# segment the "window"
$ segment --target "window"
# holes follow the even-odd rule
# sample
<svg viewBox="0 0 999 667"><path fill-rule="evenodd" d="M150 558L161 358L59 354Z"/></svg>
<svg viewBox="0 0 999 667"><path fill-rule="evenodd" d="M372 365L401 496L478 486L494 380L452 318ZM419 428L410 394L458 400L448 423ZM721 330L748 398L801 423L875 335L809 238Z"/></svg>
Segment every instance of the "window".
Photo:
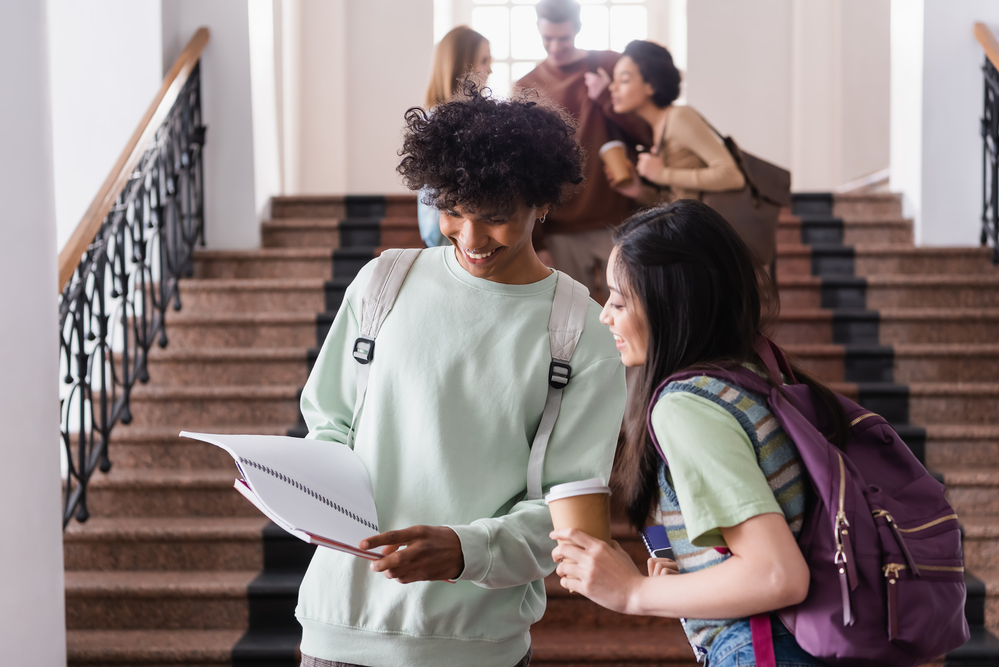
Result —
<svg viewBox="0 0 999 667"><path fill-rule="evenodd" d="M509 95L511 84L525 75L546 57L536 26L535 0L451 0L448 4L452 15L451 23L435 19L438 33L434 40L438 40L454 25L465 23L489 39L493 60L489 85L499 95ZM582 28L576 39L576 46L583 49L621 51L630 40L653 38L649 31L650 14L656 14L652 5L659 4L658 0L580 0Z"/></svg>

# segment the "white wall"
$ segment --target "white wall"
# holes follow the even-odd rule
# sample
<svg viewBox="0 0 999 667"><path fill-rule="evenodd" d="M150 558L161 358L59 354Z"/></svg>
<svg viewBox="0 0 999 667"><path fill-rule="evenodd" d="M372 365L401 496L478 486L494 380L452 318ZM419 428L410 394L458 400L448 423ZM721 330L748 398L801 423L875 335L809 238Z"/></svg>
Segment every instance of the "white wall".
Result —
<svg viewBox="0 0 999 667"><path fill-rule="evenodd" d="M49 49L56 200L57 242L60 249L76 227L158 90L162 79L160 0L48 0Z"/></svg>
<svg viewBox="0 0 999 667"><path fill-rule="evenodd" d="M279 93L277 73L277 51L280 47L279 26L275 25L275 0L248 0L249 51L251 82L251 97L253 128L255 209L259 220L269 217L270 196L283 193L282 168L279 134Z"/></svg>
<svg viewBox="0 0 999 667"><path fill-rule="evenodd" d="M0 106L0 125L8 130L0 134L0 199L4 202L2 223L7 251L0 265L0 282L10 288L0 292L0 310L16 325L0 327L0 349L6 350L3 379L0 385L0 423L5 431L0 447L5 473L0 489L0 571L4 572L0 608L0 665L66 665L66 656L59 455L56 253L56 221L52 151L52 132L47 45L46 7L44 2L4 2L0 4L0 60L11 65L0 69L0 90L16 92L16 101Z"/></svg>
<svg viewBox="0 0 999 667"><path fill-rule="evenodd" d="M999 4L991 0L967 0L957 3L946 0L925 0L921 2L892 1L892 35L899 38L899 46L892 51L893 84L892 89L892 187L903 191L906 208L916 219L916 242L923 245L978 245L980 232L982 145L979 129L983 100L982 66L984 55L973 35L973 23L981 20L999 35Z"/></svg>
<svg viewBox="0 0 999 667"><path fill-rule="evenodd" d="M698 0L687 5L687 100L723 132L732 135L743 148L791 170L795 191L826 190L888 166L887 128L889 113L889 0L759 0L749 3L738 0Z"/></svg>
<svg viewBox="0 0 999 667"><path fill-rule="evenodd" d="M205 223L207 245L217 248L258 248L260 239L255 184L254 137L252 105L248 0L162 0L163 34L163 65L168 69L198 28L206 25L212 34L201 60L203 122L208 126L205 149Z"/></svg>

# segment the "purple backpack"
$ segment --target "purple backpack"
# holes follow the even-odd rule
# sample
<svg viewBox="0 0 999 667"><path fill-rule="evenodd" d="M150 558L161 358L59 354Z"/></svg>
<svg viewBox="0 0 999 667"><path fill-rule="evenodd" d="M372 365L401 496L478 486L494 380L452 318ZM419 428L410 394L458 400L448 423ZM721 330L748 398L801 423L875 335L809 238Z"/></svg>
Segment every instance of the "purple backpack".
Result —
<svg viewBox="0 0 999 667"><path fill-rule="evenodd" d="M956 513L944 498L944 487L928 473L885 419L838 395L850 424L849 439L841 451L822 434L833 431L824 406L805 384L797 384L783 354L774 342L762 337L754 347L772 378L780 378L780 371L792 382L779 390L744 366L708 371L687 371L673 375L661 385L656 395L670 382L707 375L766 397L770 410L797 448L812 485L798 543L810 569L809 593L801 604L775 612L805 651L833 665L912 667L930 662L965 643L970 635L964 612L966 593L960 530ZM775 666L768 613L750 619L757 667Z"/></svg>

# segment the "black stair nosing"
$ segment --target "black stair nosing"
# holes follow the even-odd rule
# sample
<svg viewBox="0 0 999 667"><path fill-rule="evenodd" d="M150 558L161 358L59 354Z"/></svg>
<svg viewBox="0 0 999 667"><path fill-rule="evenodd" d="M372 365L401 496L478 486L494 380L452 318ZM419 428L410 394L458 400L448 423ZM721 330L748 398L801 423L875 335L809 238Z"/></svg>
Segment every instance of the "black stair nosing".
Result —
<svg viewBox="0 0 999 667"><path fill-rule="evenodd" d="M812 274L818 276L831 276L835 275L850 276L855 276L855 251L853 247L836 244L810 243Z"/></svg>
<svg viewBox="0 0 999 667"><path fill-rule="evenodd" d="M967 590L967 596L965 606L965 615L970 626L985 626L985 607L987 595L987 590L985 584L971 573L966 571L965 574L965 582Z"/></svg>
<svg viewBox="0 0 999 667"><path fill-rule="evenodd" d="M891 383L871 382L860 382L856 384L858 393L858 403L864 407L881 416L892 425L909 425L909 386Z"/></svg>
<svg viewBox="0 0 999 667"><path fill-rule="evenodd" d="M346 195L345 201L346 214L348 218L381 218L385 217L387 207L385 195Z"/></svg>
<svg viewBox="0 0 999 667"><path fill-rule="evenodd" d="M850 382L893 383L894 357L893 347L872 343L849 343L844 345L844 380Z"/></svg>
<svg viewBox="0 0 999 667"><path fill-rule="evenodd" d="M806 215L826 215L831 216L834 202L833 193L829 192L800 192L796 193L792 193L792 213L799 216Z"/></svg>
<svg viewBox="0 0 999 667"><path fill-rule="evenodd" d="M971 637L964 645L948 653L945 657L944 667L996 667L999 663L999 639L984 627L979 626L970 628Z"/></svg>
<svg viewBox="0 0 999 667"><path fill-rule="evenodd" d="M843 309L866 310L866 297L867 283L866 278L849 275L821 275L820 299L821 307L828 309Z"/></svg>
<svg viewBox="0 0 999 667"><path fill-rule="evenodd" d="M231 652L232 667L299 667L298 650L302 634L300 626L297 631L293 629L289 629L282 631L249 631L240 638L234 646Z"/></svg>

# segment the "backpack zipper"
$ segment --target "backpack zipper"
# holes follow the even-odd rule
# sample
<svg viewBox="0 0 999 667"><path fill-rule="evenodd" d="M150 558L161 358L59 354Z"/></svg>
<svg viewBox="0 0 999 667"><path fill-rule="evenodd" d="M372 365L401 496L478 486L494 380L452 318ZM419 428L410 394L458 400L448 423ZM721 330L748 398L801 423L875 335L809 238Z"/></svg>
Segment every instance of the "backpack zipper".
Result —
<svg viewBox="0 0 999 667"><path fill-rule="evenodd" d="M838 510L835 518L834 535L837 546L834 562L838 567L841 587L843 610L843 627L852 626L854 622L849 594L858 584L856 569L853 560L853 553L848 530L850 525L845 512L845 495L846 491L845 466L842 455L837 451L840 475L839 484L839 501Z"/></svg>
<svg viewBox="0 0 999 667"><path fill-rule="evenodd" d="M906 564L896 563L889 563L882 568L887 581L887 607L888 635L890 640L894 640L898 633L898 589L897 582L901 571L908 569ZM958 566L941 566L919 565L919 569L930 571L964 572L964 567Z"/></svg>
<svg viewBox="0 0 999 667"><path fill-rule="evenodd" d="M906 561L916 576L920 576L920 569L915 562L901 533L899 528L890 513L886 510L874 510L872 514L875 518L879 517L884 518L891 529L898 545Z"/></svg>
<svg viewBox="0 0 999 667"><path fill-rule="evenodd" d="M856 418L850 423L850 428L856 425L860 422L870 417L879 416L875 413L866 413Z"/></svg>

